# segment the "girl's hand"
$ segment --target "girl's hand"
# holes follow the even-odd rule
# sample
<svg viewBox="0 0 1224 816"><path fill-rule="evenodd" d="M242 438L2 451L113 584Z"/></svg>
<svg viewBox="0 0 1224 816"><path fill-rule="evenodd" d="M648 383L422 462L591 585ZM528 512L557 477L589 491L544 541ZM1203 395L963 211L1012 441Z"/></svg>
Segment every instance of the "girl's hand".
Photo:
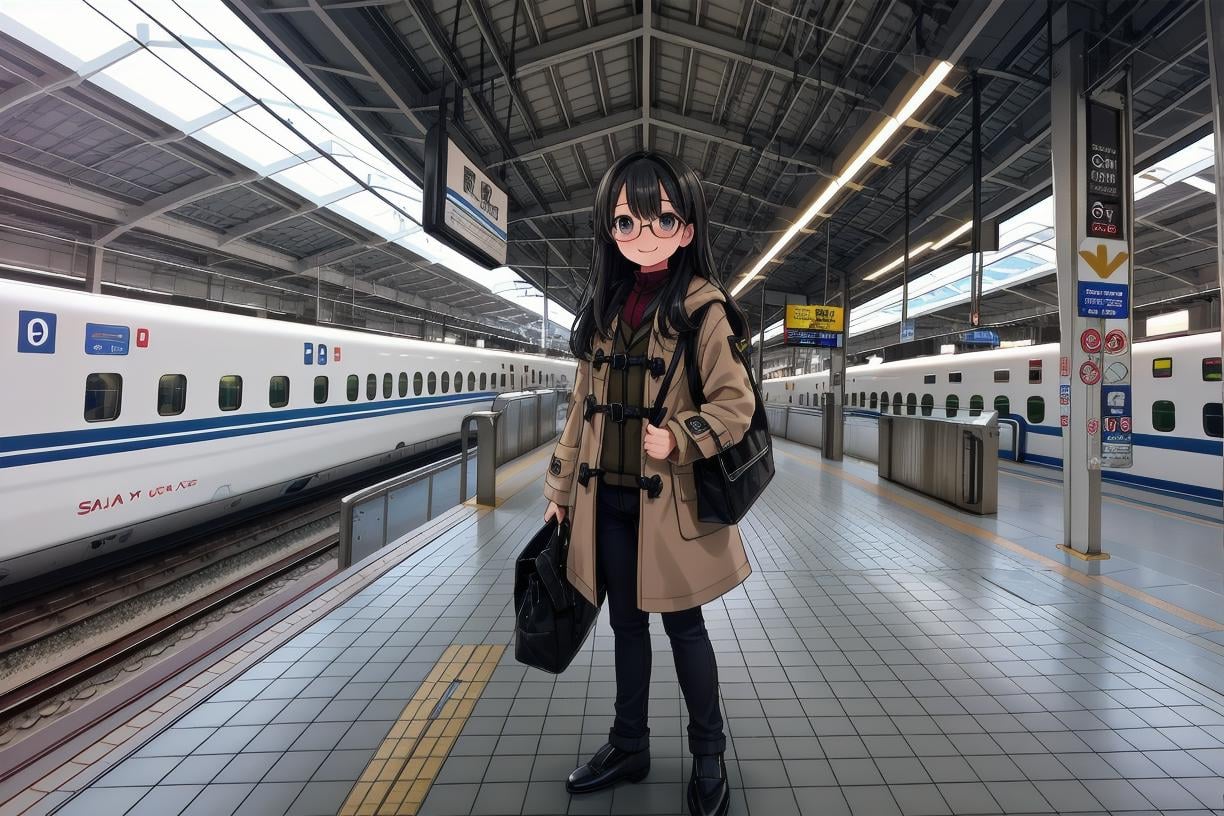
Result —
<svg viewBox="0 0 1224 816"><path fill-rule="evenodd" d="M676 440L671 430L666 427L657 427L646 423L643 443L643 447L647 456L659 460L665 460L677 446Z"/></svg>
<svg viewBox="0 0 1224 816"><path fill-rule="evenodd" d="M563 523L566 515L566 508L558 505L554 502L550 501L543 520L547 523L551 517L555 516L558 524Z"/></svg>

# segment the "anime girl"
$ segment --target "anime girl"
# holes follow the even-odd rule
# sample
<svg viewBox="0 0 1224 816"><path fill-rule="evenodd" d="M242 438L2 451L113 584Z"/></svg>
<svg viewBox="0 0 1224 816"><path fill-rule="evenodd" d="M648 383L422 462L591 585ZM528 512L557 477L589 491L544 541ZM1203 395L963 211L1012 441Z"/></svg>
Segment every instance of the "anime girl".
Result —
<svg viewBox="0 0 1224 816"><path fill-rule="evenodd" d="M614 638L616 690L615 717L606 744L567 777L567 789L574 795L603 789L624 779L639 782L649 773L647 709L651 664L648 613L661 612L689 715L688 739L694 757L687 798L693 816L722 816L729 807L723 724L718 698L717 665L700 606L741 584L752 572L737 527L699 521L692 463L740 440L749 426L755 406L754 388L735 344L748 324L717 278L710 250L705 202L697 175L676 158L641 151L616 160L601 181L594 204L594 248L587 294L571 331L571 351L580 359L567 421L549 464L544 493L549 502L545 518L571 519L567 579L593 604L606 595ZM678 344L680 331L696 344L704 402L695 406L681 354L658 417L649 414ZM708 304L699 327L689 317Z"/></svg>

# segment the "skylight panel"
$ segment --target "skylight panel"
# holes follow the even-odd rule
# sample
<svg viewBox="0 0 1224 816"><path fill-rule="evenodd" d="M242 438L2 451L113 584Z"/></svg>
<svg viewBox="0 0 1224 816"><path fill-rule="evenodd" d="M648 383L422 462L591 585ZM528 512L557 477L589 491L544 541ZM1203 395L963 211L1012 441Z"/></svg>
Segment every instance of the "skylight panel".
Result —
<svg viewBox="0 0 1224 816"><path fill-rule="evenodd" d="M335 198L336 194L354 185L353 180L336 168L328 158L319 158L274 174L271 178L281 183L318 204L329 202Z"/></svg>
<svg viewBox="0 0 1224 816"><path fill-rule="evenodd" d="M62 63L74 71L115 49L130 43L132 39L80 0L5 0L0 6L0 29ZM47 38L47 34L54 34L54 42ZM64 24L67 19L73 21L71 25Z"/></svg>
<svg viewBox="0 0 1224 816"><path fill-rule="evenodd" d="M224 119L196 132L194 136L209 145L254 169L261 169L288 158L293 155L283 147L260 132L240 116L232 115Z"/></svg>
<svg viewBox="0 0 1224 816"><path fill-rule="evenodd" d="M147 50L142 49L128 56L91 78L98 85L146 111L153 113L168 123L182 129L190 122L215 112L219 106L216 101Z"/></svg>

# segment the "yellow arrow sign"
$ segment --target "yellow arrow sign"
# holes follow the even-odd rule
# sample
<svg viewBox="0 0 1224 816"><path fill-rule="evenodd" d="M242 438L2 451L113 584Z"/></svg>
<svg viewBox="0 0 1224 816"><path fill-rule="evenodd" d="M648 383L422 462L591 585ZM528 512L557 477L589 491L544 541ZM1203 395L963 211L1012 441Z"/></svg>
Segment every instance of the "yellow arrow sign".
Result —
<svg viewBox="0 0 1224 816"><path fill-rule="evenodd" d="M1095 254L1082 250L1078 253L1101 279L1109 278L1129 257L1128 252L1120 252L1112 260L1108 256L1108 250L1104 244L1097 244Z"/></svg>

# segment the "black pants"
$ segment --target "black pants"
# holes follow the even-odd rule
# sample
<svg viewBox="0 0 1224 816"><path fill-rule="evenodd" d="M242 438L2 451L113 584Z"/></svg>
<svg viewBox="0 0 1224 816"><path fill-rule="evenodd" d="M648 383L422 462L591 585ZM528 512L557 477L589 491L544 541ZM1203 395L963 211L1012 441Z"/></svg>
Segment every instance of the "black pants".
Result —
<svg viewBox="0 0 1224 816"><path fill-rule="evenodd" d="M639 487L619 487L602 483L597 487L596 543L598 568L606 593L615 644L616 711L608 742L621 750L636 751L648 748L647 712L651 666L651 646L649 636L649 614L637 608L638 517L642 493ZM718 698L717 666L700 605L686 610L662 613L664 628L671 642L678 679L689 713L688 733L690 750L695 754L723 753L726 743Z"/></svg>

